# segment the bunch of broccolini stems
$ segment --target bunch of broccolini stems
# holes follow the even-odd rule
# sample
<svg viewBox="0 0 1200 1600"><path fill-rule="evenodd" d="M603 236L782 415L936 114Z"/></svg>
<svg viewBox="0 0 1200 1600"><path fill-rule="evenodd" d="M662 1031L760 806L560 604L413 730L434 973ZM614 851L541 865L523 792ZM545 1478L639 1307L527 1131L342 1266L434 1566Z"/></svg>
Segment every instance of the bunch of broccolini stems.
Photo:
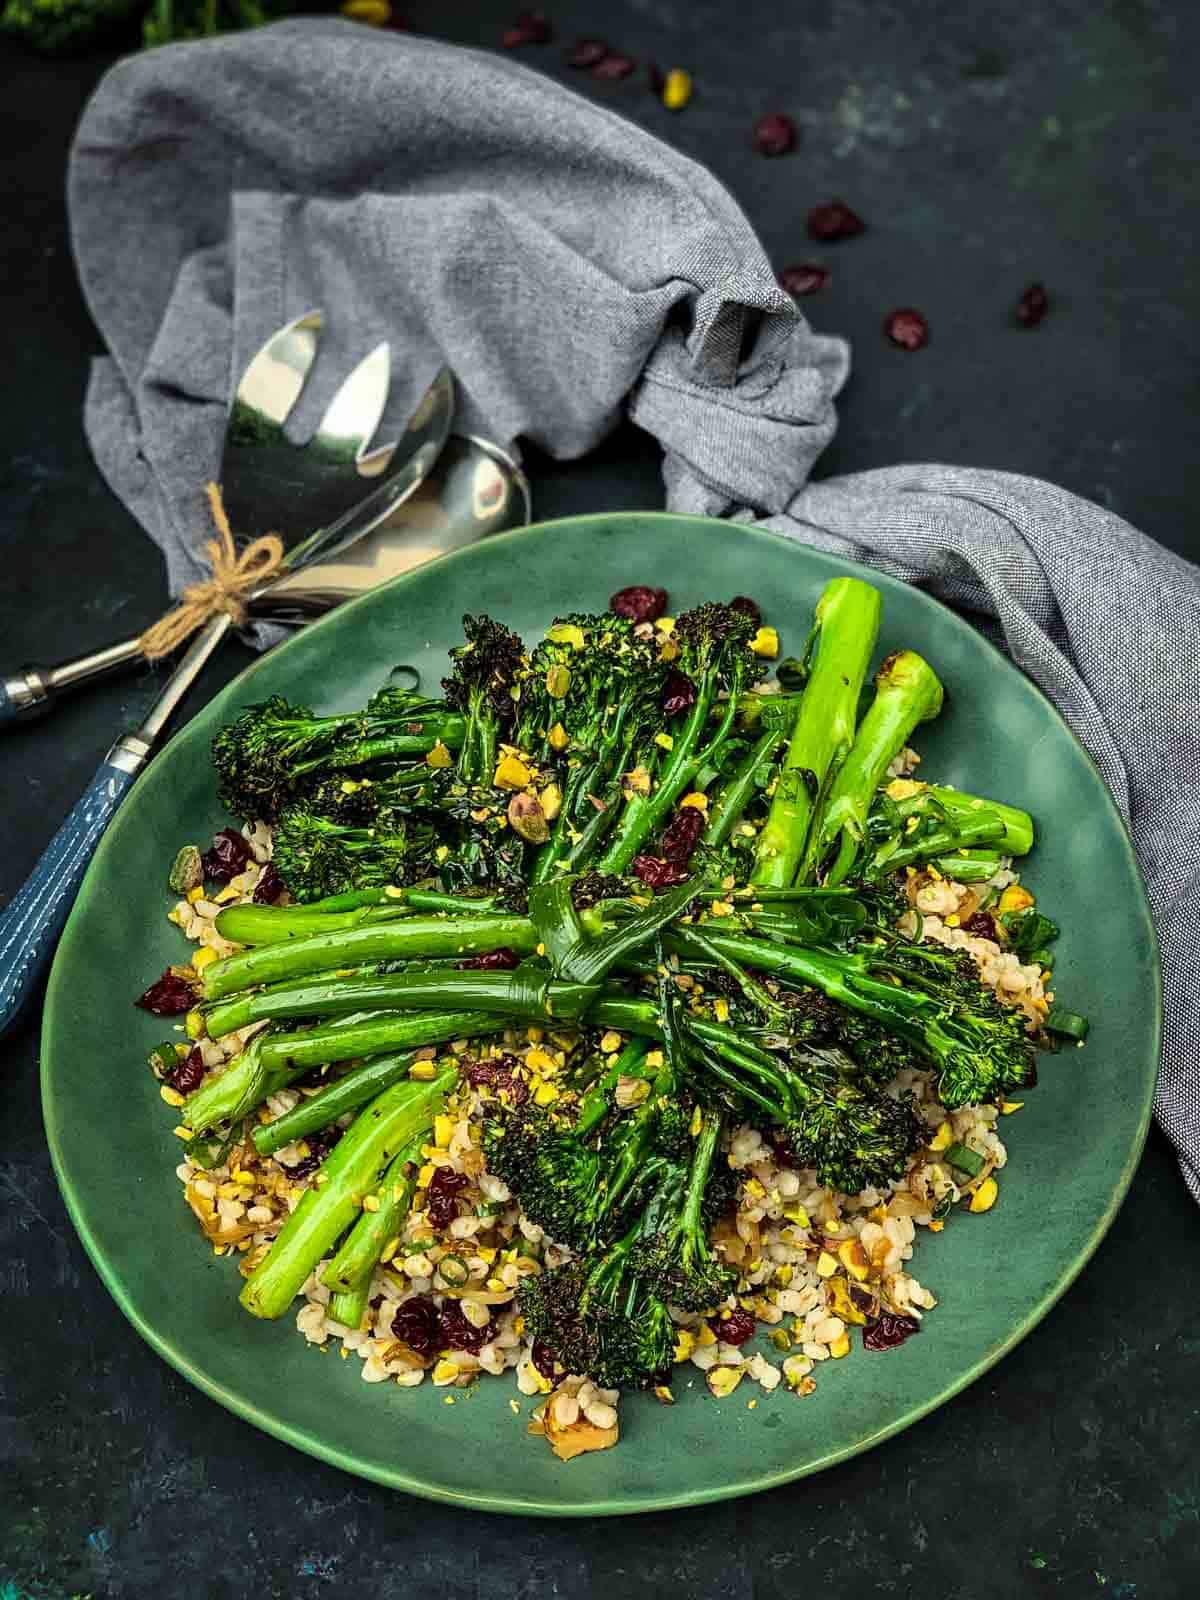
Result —
<svg viewBox="0 0 1200 1600"><path fill-rule="evenodd" d="M335 1320L358 1327L381 1251L422 1197L415 1174L432 1122L460 1082L453 1062L424 1079L410 1075L419 1050L454 1040L487 1040L516 1025L551 1025L580 1035L575 1061L551 1103L499 1093L485 1100L484 1153L529 1218L572 1252L566 1264L525 1280L519 1298L527 1329L565 1368L611 1385L651 1383L672 1359L671 1307L702 1311L728 1296L737 1278L710 1243L710 1226L737 1202L722 1140L747 1119L768 1134L780 1156L843 1194L898 1181L927 1137L910 1098L893 1087L904 1067L930 1070L944 1107L996 1101L1034 1081L1034 1048L1021 1015L983 986L970 956L900 935L905 869L931 867L957 879L983 881L1034 843L1031 817L1003 803L914 783L903 801L886 794L888 771L917 727L940 712L944 690L931 666L909 649L891 653L871 680L881 595L857 578L835 578L821 595L803 657L764 684L775 641L750 603L708 604L650 626L613 614L562 616L530 651L499 621L469 616L440 698L387 686L359 713L323 716L276 698L245 710L213 743L221 800L237 816L274 825L274 865L291 895L287 905L228 904L215 925L240 950L205 967L193 1026L216 1038L263 1023L238 1057L189 1096L182 1118L196 1136L229 1137L247 1117L262 1156L358 1113L243 1289L242 1303L259 1317L280 1317L322 1260ZM326 1085L272 1122L251 1118L272 1093L324 1067ZM1079 1038L1083 1020L1059 1012L1049 1023Z"/></svg>

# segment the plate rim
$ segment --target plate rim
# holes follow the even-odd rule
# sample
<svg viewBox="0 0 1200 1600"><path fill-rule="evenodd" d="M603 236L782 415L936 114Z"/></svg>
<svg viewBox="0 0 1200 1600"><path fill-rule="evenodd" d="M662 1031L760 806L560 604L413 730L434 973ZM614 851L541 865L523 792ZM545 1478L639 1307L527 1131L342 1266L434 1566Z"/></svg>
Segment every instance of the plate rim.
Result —
<svg viewBox="0 0 1200 1600"><path fill-rule="evenodd" d="M343 619L385 593L402 589L434 567L471 560L479 549L543 537L550 531L578 534L588 526L634 518L731 530L755 540L798 549L840 573L860 575L885 590L913 592L983 646L994 667L1022 678L1093 768L1140 890L1138 914L1148 939L1154 996L1150 1053L1155 1069L1147 1075L1136 1130L1107 1202L1071 1262L1010 1331L961 1374L884 1425L801 1465L716 1486L627 1501L615 1496L563 1504L532 1497L459 1492L416 1478L403 1470L379 1467L260 1407L197 1368L184 1351L139 1313L125 1287L120 1268L108 1258L91 1231L84 1204L64 1160L58 1114L51 1092L53 1041L75 927L96 886L104 858L133 817L134 807L123 805L97 847L59 942L43 1005L39 1058L39 1082L44 1126L55 1177L73 1227L108 1293L142 1339L190 1383L237 1417L311 1456L358 1477L434 1502L492 1513L544 1517L614 1516L652 1513L712 1503L775 1489L849 1460L912 1426L973 1384L1034 1330L1074 1283L1097 1250L1126 1197L1149 1133L1161 1060L1163 980L1160 949L1140 866L1124 819L1088 750L1039 685L964 617L929 592L886 573L759 526L671 511L584 512L501 532L412 570L334 609L247 665L170 737L153 762L156 767L218 699L234 698L265 664L305 636Z"/></svg>

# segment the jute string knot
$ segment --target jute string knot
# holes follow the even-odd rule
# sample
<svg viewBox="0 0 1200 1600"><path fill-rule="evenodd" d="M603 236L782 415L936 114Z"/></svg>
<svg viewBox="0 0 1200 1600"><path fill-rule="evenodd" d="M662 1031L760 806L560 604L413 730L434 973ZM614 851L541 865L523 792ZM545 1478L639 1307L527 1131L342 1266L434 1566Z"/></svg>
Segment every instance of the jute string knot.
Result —
<svg viewBox="0 0 1200 1600"><path fill-rule="evenodd" d="M211 569L210 576L186 587L174 606L142 634L139 641L142 652L150 662L162 658L214 617L225 612L237 626L246 621L246 598L280 568L284 554L284 543L275 533L257 537L238 552L218 484L211 482L205 488L217 537L207 540L205 546Z"/></svg>

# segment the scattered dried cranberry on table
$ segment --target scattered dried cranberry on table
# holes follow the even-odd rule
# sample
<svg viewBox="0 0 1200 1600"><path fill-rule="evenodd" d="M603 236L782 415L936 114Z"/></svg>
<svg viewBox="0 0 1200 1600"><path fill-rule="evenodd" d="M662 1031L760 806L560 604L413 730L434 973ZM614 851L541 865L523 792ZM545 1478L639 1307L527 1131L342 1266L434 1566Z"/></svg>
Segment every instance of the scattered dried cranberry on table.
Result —
<svg viewBox="0 0 1200 1600"><path fill-rule="evenodd" d="M596 38L585 38L579 40L565 52L564 57L567 66L576 69L585 69L593 67L609 53L609 47L606 41Z"/></svg>
<svg viewBox="0 0 1200 1600"><path fill-rule="evenodd" d="M795 148L798 138L798 130L792 118L782 113L771 113L760 118L754 126L752 138L753 147L761 156L776 157L790 152Z"/></svg>
<svg viewBox="0 0 1200 1600"><path fill-rule="evenodd" d="M889 341L898 347L911 352L922 348L929 342L930 332L928 322L920 312L912 308L902 308L890 313L884 323L884 332Z"/></svg>
<svg viewBox="0 0 1200 1600"><path fill-rule="evenodd" d="M811 237L824 242L835 241L860 235L866 230L866 223L844 200L835 199L811 209L807 218L807 228Z"/></svg>
<svg viewBox="0 0 1200 1600"><path fill-rule="evenodd" d="M778 281L785 291L795 297L803 297L817 293L828 285L831 275L829 269L821 264L813 262L802 262L783 268L778 275Z"/></svg>
<svg viewBox="0 0 1200 1600"><path fill-rule="evenodd" d="M611 611L636 623L653 622L663 615L666 609L668 597L666 589L635 585L622 589L610 597L609 607Z"/></svg>
<svg viewBox="0 0 1200 1600"><path fill-rule="evenodd" d="M522 11L518 16L514 24L505 31L502 38L502 44L505 49L518 48L528 44L545 44L553 38L552 27L545 15L539 11Z"/></svg>
<svg viewBox="0 0 1200 1600"><path fill-rule="evenodd" d="M146 990L135 1002L138 1006L158 1016L175 1016L185 1014L197 1004L198 993L189 982L167 968L159 979Z"/></svg>
<svg viewBox="0 0 1200 1600"><path fill-rule="evenodd" d="M1042 283L1034 282L1026 288L1017 304L1015 312L1018 322L1027 327L1035 327L1041 322L1049 310L1050 304L1048 293Z"/></svg>
<svg viewBox="0 0 1200 1600"><path fill-rule="evenodd" d="M611 51L591 67L592 77L604 80L619 80L628 77L635 71L637 63L635 58L623 52Z"/></svg>

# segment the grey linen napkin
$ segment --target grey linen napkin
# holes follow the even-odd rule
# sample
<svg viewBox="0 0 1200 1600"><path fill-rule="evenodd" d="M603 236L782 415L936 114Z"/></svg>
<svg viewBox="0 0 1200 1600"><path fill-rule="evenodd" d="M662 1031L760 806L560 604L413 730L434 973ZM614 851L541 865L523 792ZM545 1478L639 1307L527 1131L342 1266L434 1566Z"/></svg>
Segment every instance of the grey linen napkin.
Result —
<svg viewBox="0 0 1200 1600"><path fill-rule="evenodd" d="M1105 510L1033 478L940 465L896 467L810 484L809 471L837 426L833 401L850 368L845 342L815 335L781 289L745 216L711 174L634 126L510 60L334 21L292 21L247 34L153 51L115 66L84 113L70 161L69 195L74 247L86 296L111 354L94 364L85 426L102 472L164 551L172 592L197 575L207 523L199 486L216 473L231 381L272 330L318 304L331 311L325 345L295 421L298 437L318 419L338 378L381 336L401 355L382 435L405 418L440 362L456 372L467 429L509 444L525 436L559 459L584 455L626 414L660 441L670 508L751 521L918 583L997 630L1012 657L1052 698L1096 761L1133 832L1165 958L1166 1034L1157 1108L1195 1198L1200 1194L1200 752L1200 573Z"/></svg>

